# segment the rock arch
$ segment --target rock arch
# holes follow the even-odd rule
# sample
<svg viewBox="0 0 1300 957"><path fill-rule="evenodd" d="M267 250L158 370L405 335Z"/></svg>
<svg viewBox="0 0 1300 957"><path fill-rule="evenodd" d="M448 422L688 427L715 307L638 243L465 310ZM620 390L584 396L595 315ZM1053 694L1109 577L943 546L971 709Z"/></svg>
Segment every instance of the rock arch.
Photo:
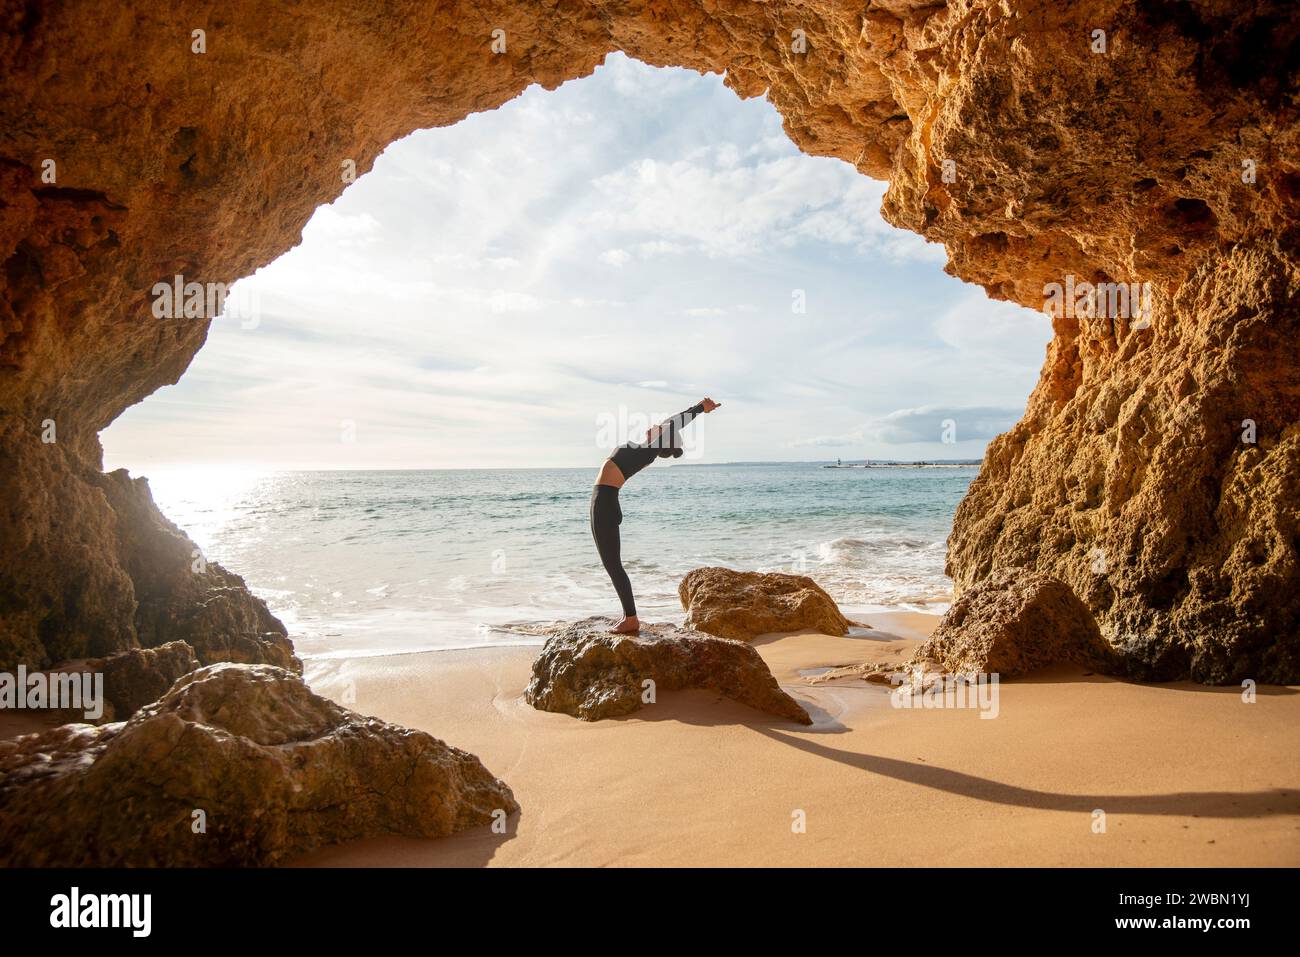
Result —
<svg viewBox="0 0 1300 957"><path fill-rule="evenodd" d="M589 73L614 49L650 63L719 72L740 96L768 95L803 151L845 159L866 175L889 180L885 218L947 246L951 274L1037 309L1047 282L1151 282L1155 309L1150 329L1061 317L1023 421L991 445L983 471L957 513L948 566L960 590L999 566L1028 565L1064 578L1086 601L1140 676L1300 681L1300 402L1297 315L1298 23L1284 0L1165 2L1153 0L679 0L381 3L330 0L284 8L259 3L53 4L14 1L0 5L0 502L0 667L42 663L186 637L204 660L288 661L283 629L228 571L200 579L187 572L191 544L153 508L144 483L102 473L97 433L125 408L181 375L206 336L206 320L154 320L148 290L178 273L202 282L232 282L293 246L312 210L341 192L343 161L364 172L393 138L498 106L535 82L550 88ZM56 422L58 442L40 441L45 420ZM1241 441L1244 419L1256 423L1256 442ZM192 31L204 30L205 53L192 52Z"/></svg>

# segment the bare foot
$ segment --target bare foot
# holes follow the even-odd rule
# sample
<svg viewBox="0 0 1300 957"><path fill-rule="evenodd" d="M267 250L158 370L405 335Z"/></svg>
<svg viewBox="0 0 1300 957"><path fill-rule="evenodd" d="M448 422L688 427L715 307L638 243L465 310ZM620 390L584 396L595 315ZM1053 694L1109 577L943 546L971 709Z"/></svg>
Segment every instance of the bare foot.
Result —
<svg viewBox="0 0 1300 957"><path fill-rule="evenodd" d="M640 626L639 618L635 616L630 617L624 617L611 629L612 633L621 634L634 634L639 632Z"/></svg>

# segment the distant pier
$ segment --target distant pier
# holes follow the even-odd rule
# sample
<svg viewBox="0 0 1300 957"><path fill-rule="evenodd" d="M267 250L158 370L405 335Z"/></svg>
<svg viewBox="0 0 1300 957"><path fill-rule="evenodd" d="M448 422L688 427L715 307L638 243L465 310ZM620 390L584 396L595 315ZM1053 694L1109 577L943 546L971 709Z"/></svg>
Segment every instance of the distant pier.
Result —
<svg viewBox="0 0 1300 957"><path fill-rule="evenodd" d="M982 464L982 460L942 461L920 461L902 462L898 461L878 462L868 461L858 463L844 463L840 460L833 464L825 464L822 468L833 469L888 469L911 468L962 468L977 467Z"/></svg>

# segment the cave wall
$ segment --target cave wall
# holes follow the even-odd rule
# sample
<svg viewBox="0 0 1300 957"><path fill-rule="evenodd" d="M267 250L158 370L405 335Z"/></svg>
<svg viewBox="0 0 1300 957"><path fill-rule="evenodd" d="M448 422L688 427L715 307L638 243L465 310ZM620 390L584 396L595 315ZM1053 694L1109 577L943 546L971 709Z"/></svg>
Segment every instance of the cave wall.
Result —
<svg viewBox="0 0 1300 957"><path fill-rule="evenodd" d="M1096 614L1105 637L1124 654L1131 676L1147 679L1195 678L1212 684L1244 679L1293 683L1300 674L1300 520L1300 271L1296 258L1263 241L1210 258L1181 285L1149 330L1096 331L1104 322L1085 323L1079 337L1084 381L1049 403L1055 370L1045 370L1030 415L989 446L981 473L959 506L949 544L948 569L959 591L1005 565L1031 566L1066 581Z"/></svg>
<svg viewBox="0 0 1300 957"><path fill-rule="evenodd" d="M1041 309L1044 284L1064 280L1151 282L1155 309L1149 328L1057 317L1042 376L1021 423L993 444L950 539L949 571L960 591L998 566L1029 565L1065 578L1097 613L1105 634L1145 677L1297 679L1296 315L1297 27L1289 2L1026 0L735 1L378 2L113 4L0 1L0 655L0 668L167 641L185 626L209 655L284 656L283 629L230 573L192 581L174 567L189 546L124 475L103 476L97 434L127 407L180 376L205 338L209 318L154 319L150 289L178 273L195 282L234 282L293 246L312 211L344 189L340 164L351 159L360 175L392 139L501 105L534 82L549 88L588 74L614 49L653 64L719 72L741 97L767 95L804 152L837 157L890 184L883 210L888 221L946 245L950 272L1000 297ZM1241 418L1258 422L1257 442L1239 442ZM1256 163L1256 181L1242 182L1242 160ZM56 423L57 442L41 441L46 421ZM506 52L491 49L496 29L505 30ZM192 52L197 29L205 31L206 52Z"/></svg>

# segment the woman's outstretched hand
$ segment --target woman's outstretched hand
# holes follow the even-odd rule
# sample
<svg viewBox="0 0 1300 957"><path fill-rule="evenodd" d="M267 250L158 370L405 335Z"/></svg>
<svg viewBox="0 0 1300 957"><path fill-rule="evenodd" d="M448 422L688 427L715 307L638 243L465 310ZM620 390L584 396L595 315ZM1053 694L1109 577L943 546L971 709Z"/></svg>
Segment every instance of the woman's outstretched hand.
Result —
<svg viewBox="0 0 1300 957"><path fill-rule="evenodd" d="M704 413L708 413L720 407L721 403L716 402L710 398L705 397L700 404Z"/></svg>

